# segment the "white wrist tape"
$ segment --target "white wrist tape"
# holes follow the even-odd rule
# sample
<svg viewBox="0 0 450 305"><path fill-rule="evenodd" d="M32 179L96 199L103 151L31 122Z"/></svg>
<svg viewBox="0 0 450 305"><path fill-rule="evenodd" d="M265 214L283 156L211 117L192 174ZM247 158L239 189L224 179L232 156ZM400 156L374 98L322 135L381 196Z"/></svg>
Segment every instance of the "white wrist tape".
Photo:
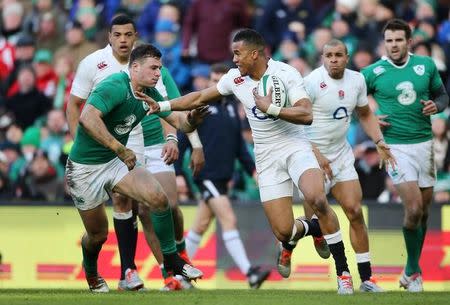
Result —
<svg viewBox="0 0 450 305"><path fill-rule="evenodd" d="M189 140L191 144L192 148L201 148L203 147L200 139L197 132L195 130L194 132L187 134Z"/></svg>
<svg viewBox="0 0 450 305"><path fill-rule="evenodd" d="M281 110L281 107L279 107L273 104L270 104L268 109L267 109L266 113L274 117L278 117L279 114Z"/></svg>
<svg viewBox="0 0 450 305"><path fill-rule="evenodd" d="M171 105L169 101L162 101L164 102L159 102L160 110L160 112L164 112L172 110L171 109Z"/></svg>

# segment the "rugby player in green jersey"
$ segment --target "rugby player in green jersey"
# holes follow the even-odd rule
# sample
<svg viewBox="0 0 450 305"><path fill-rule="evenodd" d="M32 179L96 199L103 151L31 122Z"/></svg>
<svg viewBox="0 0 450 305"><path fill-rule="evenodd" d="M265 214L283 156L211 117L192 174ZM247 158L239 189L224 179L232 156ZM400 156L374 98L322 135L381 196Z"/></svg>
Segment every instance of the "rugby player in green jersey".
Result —
<svg viewBox="0 0 450 305"><path fill-rule="evenodd" d="M362 70L366 80L368 94L372 94L379 107L379 123L382 128L384 137L376 141L384 141L389 145L397 163L396 167L388 166L388 173L401 197L404 207L403 233L406 246L407 260L405 268L400 280L400 286L411 292L419 292L423 290L422 271L419 264L422 249L427 229L427 222L429 207L432 201L433 189L436 179L433 153L430 115L443 111L447 107L449 98L433 60L429 57L419 56L409 53L408 49L412 41L411 36L411 30L408 24L402 20L394 19L386 24L383 30L386 54L383 58Z"/></svg>
<svg viewBox="0 0 450 305"><path fill-rule="evenodd" d="M104 280L97 272L97 261L100 250L107 237L108 225L104 204L112 191L129 197L150 207L156 217L161 220L163 235L159 236L161 245L165 253L164 260L167 269L192 279L202 277L202 272L188 265L181 263L176 251L172 216L167 197L159 184L152 174L136 163L136 156L133 151L125 147L130 132L147 114L148 106L135 96L136 92L142 92L160 101L164 100L154 87L160 76L161 63L159 50L150 45L142 45L133 50L130 57L128 73L122 72L110 76L95 89L89 97L80 117L80 122L66 168L69 191L79 212L86 230L82 239L83 265L90 290L97 292L108 292L109 288ZM207 108L200 108L187 114L177 112L165 113L160 115L173 126L185 132L192 132L208 112Z"/></svg>

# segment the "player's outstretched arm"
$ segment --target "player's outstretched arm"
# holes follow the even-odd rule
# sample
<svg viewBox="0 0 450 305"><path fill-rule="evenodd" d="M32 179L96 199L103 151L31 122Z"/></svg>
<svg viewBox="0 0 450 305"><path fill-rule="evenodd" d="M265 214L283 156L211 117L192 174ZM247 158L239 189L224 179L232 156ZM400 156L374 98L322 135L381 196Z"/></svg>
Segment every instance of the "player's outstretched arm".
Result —
<svg viewBox="0 0 450 305"><path fill-rule="evenodd" d="M257 87L253 90L253 94L256 106L260 111L289 122L295 124L307 125L311 125L313 119L312 106L311 101L307 98L303 98L294 103L292 107L279 107L274 105L271 98L272 94L272 88L270 88L268 94L265 96L260 96L257 91Z"/></svg>
<svg viewBox="0 0 450 305"><path fill-rule="evenodd" d="M86 104L81 114L80 119L80 124L92 138L104 146L108 148L114 152L127 166L130 169L134 168L136 161L136 157L134 153L123 145L109 133L102 119L102 113L96 108L90 104Z"/></svg>
<svg viewBox="0 0 450 305"><path fill-rule="evenodd" d="M199 107L207 105L211 101L216 101L221 95L218 90L216 86L212 86L200 91L196 91L172 100L168 101L170 105L170 110L178 111L181 110L190 110L195 109Z"/></svg>
<svg viewBox="0 0 450 305"><path fill-rule="evenodd" d="M81 105L87 100L71 94L69 98L69 101L67 105L66 114L67 119L69 128L69 130L73 138L75 138L76 130L79 122Z"/></svg>
<svg viewBox="0 0 450 305"><path fill-rule="evenodd" d="M164 120L174 127L181 131L185 133L189 133L194 131L197 127L202 122L204 117L209 114L209 106L203 106L196 109L189 111L187 114L183 112L177 111L172 112L169 116L165 117Z"/></svg>

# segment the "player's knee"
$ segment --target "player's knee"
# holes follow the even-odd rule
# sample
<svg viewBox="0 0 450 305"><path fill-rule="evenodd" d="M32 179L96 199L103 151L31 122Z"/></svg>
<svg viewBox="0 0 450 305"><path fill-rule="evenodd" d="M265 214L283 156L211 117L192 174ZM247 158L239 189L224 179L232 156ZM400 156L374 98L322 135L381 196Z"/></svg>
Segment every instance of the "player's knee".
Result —
<svg viewBox="0 0 450 305"><path fill-rule="evenodd" d="M149 202L152 207L157 211L166 211L169 206L167 197L164 192L153 192L149 194L147 202Z"/></svg>
<svg viewBox="0 0 450 305"><path fill-rule="evenodd" d="M91 238L92 243L99 245L101 245L105 243L107 239L108 230L102 230L98 232L96 232L90 235L90 240Z"/></svg>
<svg viewBox="0 0 450 305"><path fill-rule="evenodd" d="M147 207L143 205L140 205L138 211L138 216L141 221L143 224L148 222L149 220L150 222L150 209Z"/></svg>
<svg viewBox="0 0 450 305"><path fill-rule="evenodd" d="M322 194L315 196L305 201L311 206L315 213L318 217L325 215L328 213L329 207L325 194Z"/></svg>
<svg viewBox="0 0 450 305"><path fill-rule="evenodd" d="M122 195L115 193L112 195L112 199L113 207L114 211L119 212L127 212L131 210L132 208L132 203L131 199Z"/></svg>
<svg viewBox="0 0 450 305"><path fill-rule="evenodd" d="M419 205L414 205L409 207L408 207L405 212L406 224L407 227L413 227L415 228L421 221L423 216L423 212Z"/></svg>
<svg viewBox="0 0 450 305"><path fill-rule="evenodd" d="M293 222L291 226L287 225L284 225L277 227L274 228L274 234L279 241L284 242L288 242L291 240L293 229Z"/></svg>
<svg viewBox="0 0 450 305"><path fill-rule="evenodd" d="M345 209L345 212L349 221L352 223L355 222L359 223L363 222L363 217L362 208L360 204L352 204L351 207Z"/></svg>

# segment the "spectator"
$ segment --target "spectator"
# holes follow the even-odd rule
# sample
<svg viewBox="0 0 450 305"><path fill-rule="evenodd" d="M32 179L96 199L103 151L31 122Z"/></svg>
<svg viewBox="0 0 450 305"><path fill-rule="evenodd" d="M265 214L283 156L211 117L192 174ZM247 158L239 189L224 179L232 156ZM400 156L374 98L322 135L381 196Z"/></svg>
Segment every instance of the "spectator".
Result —
<svg viewBox="0 0 450 305"><path fill-rule="evenodd" d="M7 41L5 37L4 38L0 32L0 83L11 73L14 67L14 63L15 51L14 45ZM1 89L0 91L0 98L1 96Z"/></svg>
<svg viewBox="0 0 450 305"><path fill-rule="evenodd" d="M351 61L351 69L358 71L361 71L361 69L369 65L374 62L374 57L372 53L369 48L365 48L361 47L356 50Z"/></svg>
<svg viewBox="0 0 450 305"><path fill-rule="evenodd" d="M263 8L263 12L261 16L257 17L255 29L262 34L265 40L269 45L271 50L276 50L280 43L284 33L289 29L289 25L293 22L299 22L303 23L308 34L310 33L316 23L311 6L311 1L307 0L268 0Z"/></svg>
<svg viewBox="0 0 450 305"><path fill-rule="evenodd" d="M60 46L64 44L64 36L60 29L64 27L58 27L56 18L55 13L50 12L46 12L41 16L39 26L39 31L35 34L37 37L36 43L38 49L49 49L52 53L56 51Z"/></svg>
<svg viewBox="0 0 450 305"><path fill-rule="evenodd" d="M0 28L1 28L2 34L11 44L16 44L23 30L22 24L24 16L24 9L22 3L18 2L12 2L5 5L2 10L2 20Z"/></svg>
<svg viewBox="0 0 450 305"><path fill-rule="evenodd" d="M28 35L21 35L19 38L15 47L15 54L14 65L13 69L3 82L1 88L1 94L8 97L14 95L18 90L17 84L15 85L17 81L18 71L20 67L26 65L31 64L36 50L34 39Z"/></svg>
<svg viewBox="0 0 450 305"><path fill-rule="evenodd" d="M37 150L28 166L26 168L24 172L22 172L18 183L18 188L20 188L20 197L28 199L39 200L53 201L57 199L62 199L64 195L62 179L58 175L57 171L48 158L46 153L40 150Z"/></svg>
<svg viewBox="0 0 450 305"><path fill-rule="evenodd" d="M232 58L229 47L232 32L237 29L248 26L249 22L249 17L246 10L242 8L242 2L238 0L218 0L214 1L208 0L197 0L192 3L187 12L183 26L183 35L182 39L183 53L186 57L190 55L190 47L193 37L197 36L197 52L196 56L199 61L203 63L211 64L219 62L231 61ZM214 43L211 43L211 39L214 39Z"/></svg>
<svg viewBox="0 0 450 305"><path fill-rule="evenodd" d="M14 95L6 99L6 109L13 114L17 124L23 129L24 129L34 124L35 120L48 112L51 107L51 102L44 94L37 90L36 85L36 76L34 70L31 66L23 66L18 73L18 85L19 91Z"/></svg>
<svg viewBox="0 0 450 305"><path fill-rule="evenodd" d="M185 91L188 87L190 79L190 72L189 68L182 60L182 49L181 42L178 36L179 32L179 25L169 20L163 19L159 19L156 24L155 29L155 40L154 45L162 52L162 63L169 71L181 91Z"/></svg>
<svg viewBox="0 0 450 305"><path fill-rule="evenodd" d="M58 48L54 56L57 61L61 56L66 55L70 56L74 66L77 67L81 60L88 55L98 49L97 45L87 40L86 39L81 23L77 21L72 21L67 23L65 27L65 37L66 43Z"/></svg>
<svg viewBox="0 0 450 305"><path fill-rule="evenodd" d="M66 109L67 104L69 100L71 87L74 77L74 66L72 61L72 57L68 54L64 54L66 55L62 55L56 59L55 68L55 72L57 76L56 89L55 95L53 101L53 108L58 109Z"/></svg>
<svg viewBox="0 0 450 305"><path fill-rule="evenodd" d="M33 60L33 66L35 70L36 74L36 85L37 89L49 98L53 98L55 94L56 90L57 75L54 70L52 62L52 54L49 50L43 49L39 49L36 53Z"/></svg>
<svg viewBox="0 0 450 305"><path fill-rule="evenodd" d="M195 66L191 69L192 81L193 90L196 91L202 90L207 88L209 84L209 80L210 68L208 65L203 64L199 64Z"/></svg>
<svg viewBox="0 0 450 305"><path fill-rule="evenodd" d="M376 200L385 189L385 179L386 175L385 170L379 168L379 164L380 160L377 152L376 147L372 141L367 141L355 147L354 151L356 160L355 164L355 168L358 174L363 193L363 199Z"/></svg>
<svg viewBox="0 0 450 305"><path fill-rule="evenodd" d="M299 42L295 33L293 32L288 31L283 34L283 39L282 39L279 47L272 57L274 61L275 60L280 61L287 62L292 59L299 57L300 50L299 49L299 45L298 47Z"/></svg>

